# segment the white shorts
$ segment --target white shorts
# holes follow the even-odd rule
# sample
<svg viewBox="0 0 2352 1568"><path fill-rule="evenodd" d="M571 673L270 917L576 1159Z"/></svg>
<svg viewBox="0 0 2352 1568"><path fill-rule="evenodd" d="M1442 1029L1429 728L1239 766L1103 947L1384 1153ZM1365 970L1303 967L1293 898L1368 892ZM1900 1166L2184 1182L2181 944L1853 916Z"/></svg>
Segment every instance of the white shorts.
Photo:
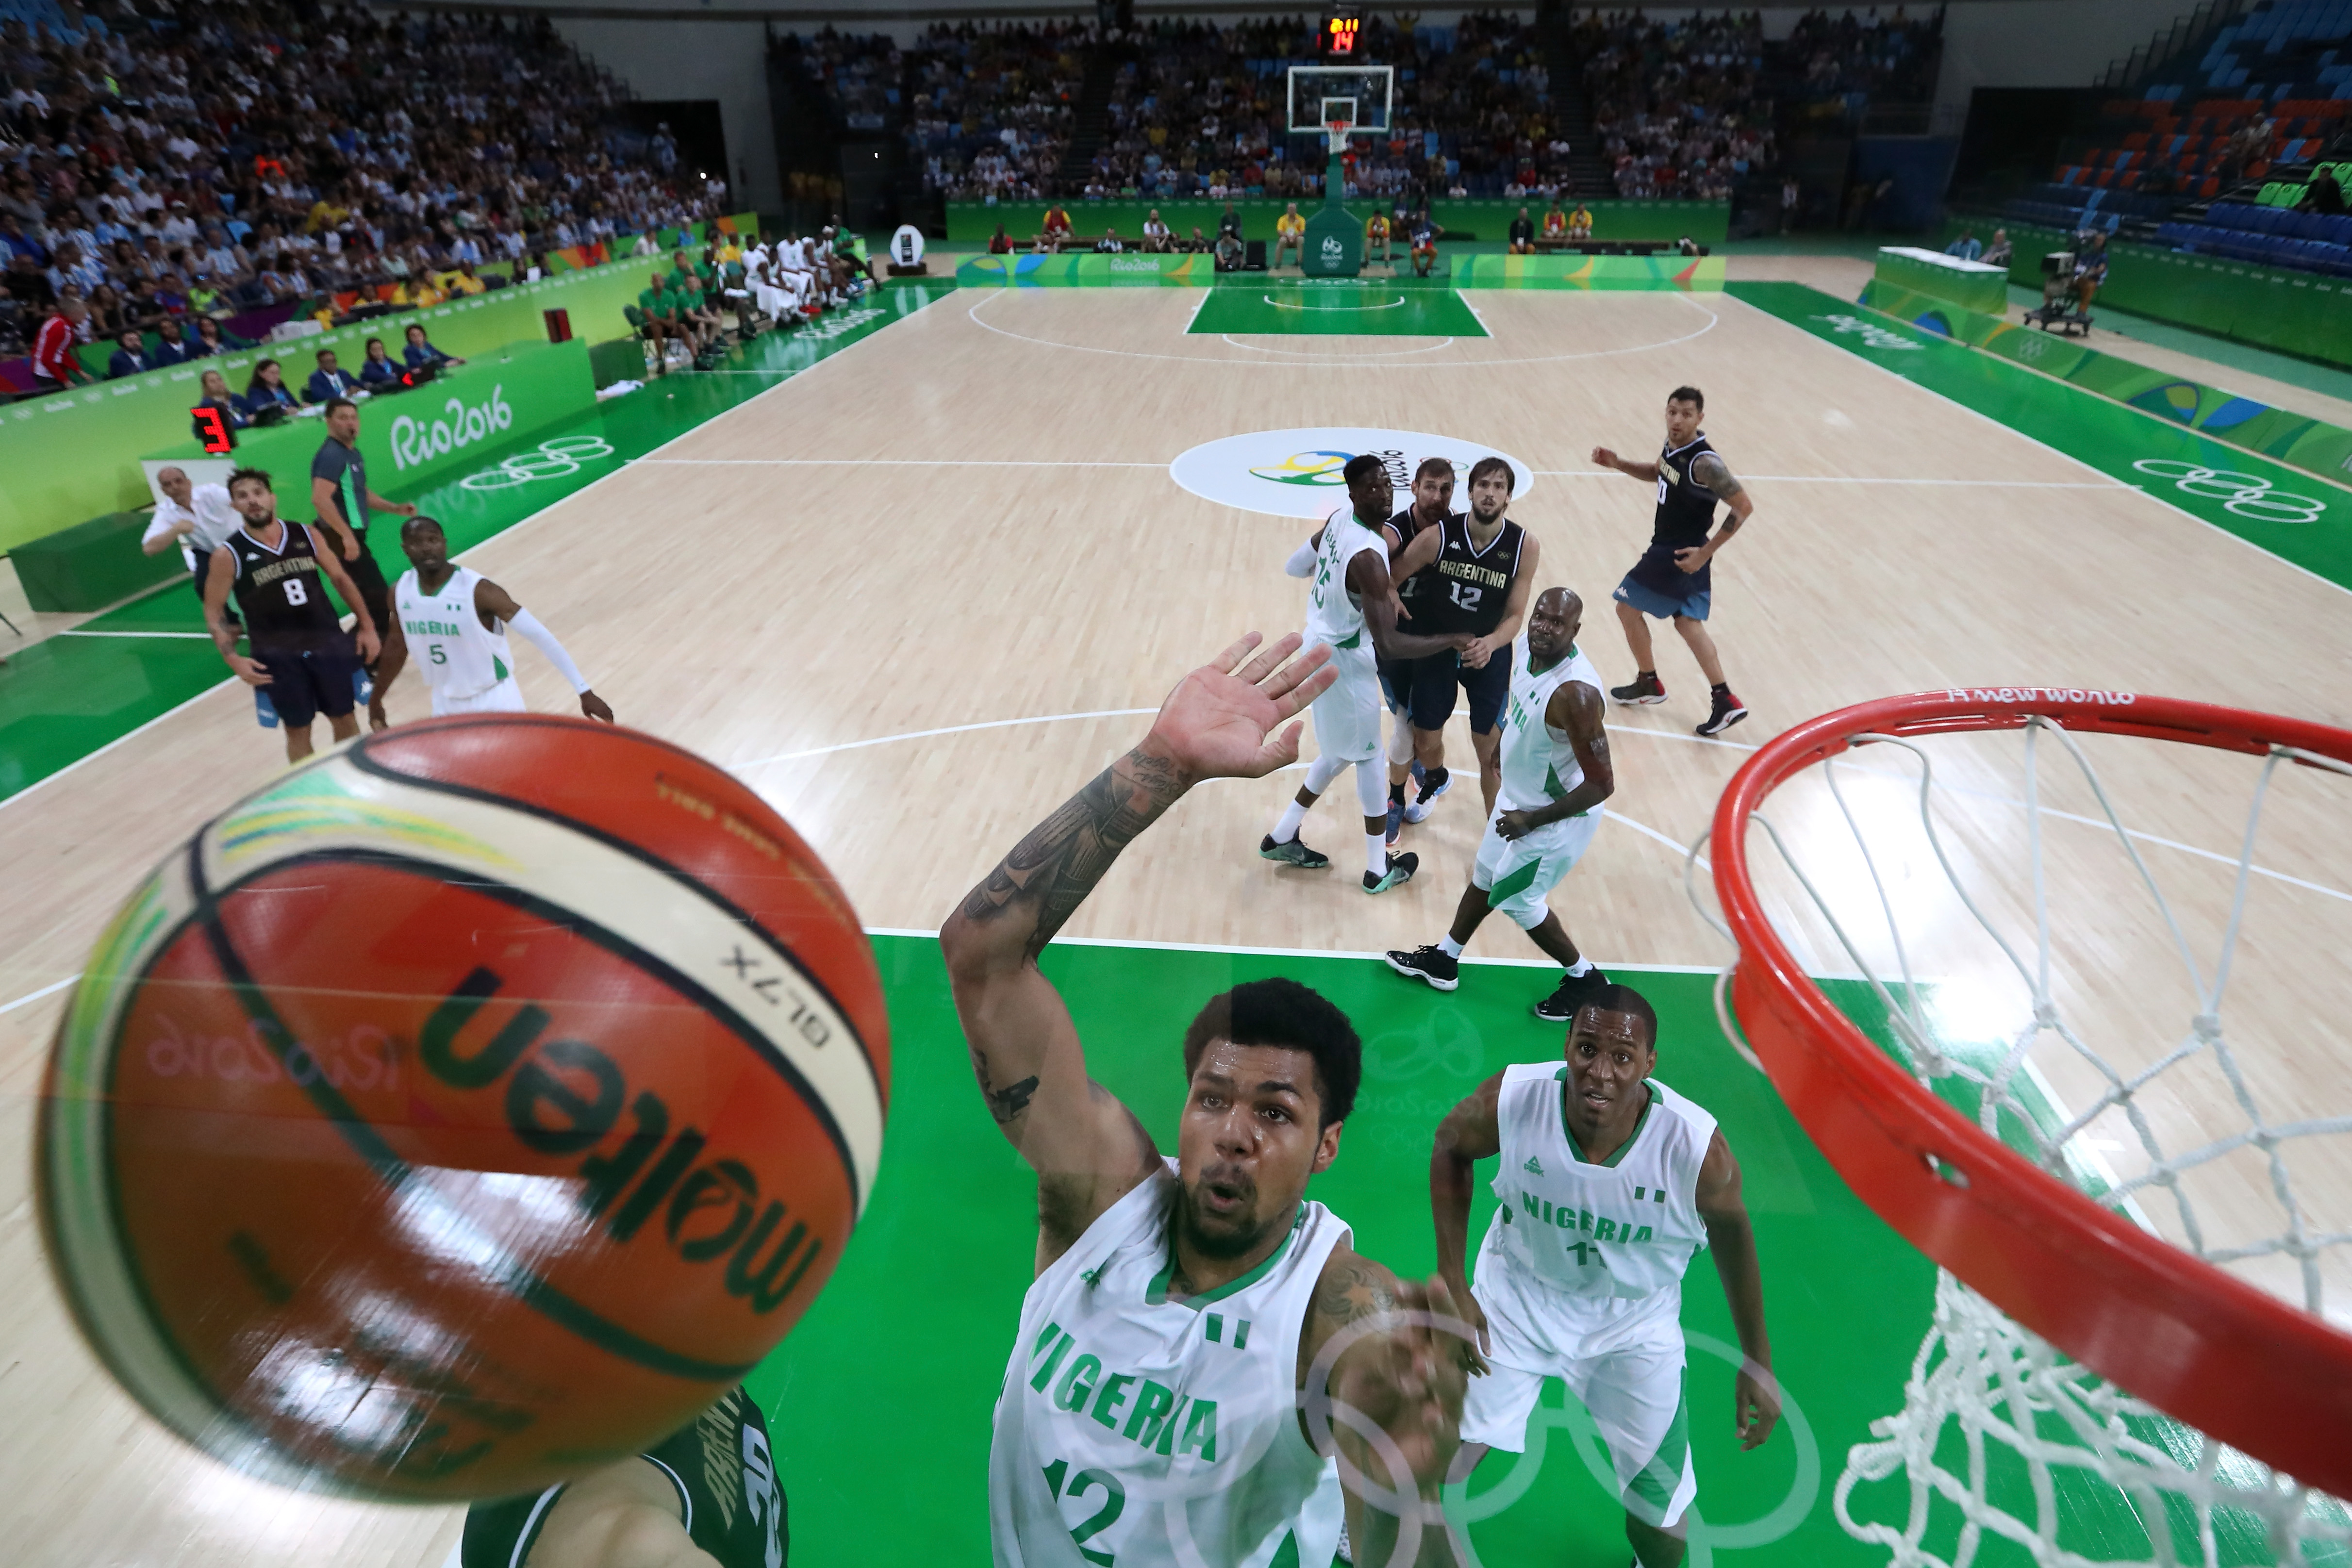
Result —
<svg viewBox="0 0 2352 1568"><path fill-rule="evenodd" d="M1515 1453L1527 1450L1527 1427L1547 1376L1558 1376L1586 1407L1609 1453L1622 1499L1628 1511L1660 1528L1676 1524L1696 1496L1696 1475L1689 1447L1685 1344L1679 1320L1680 1291L1663 1290L1648 1297L1588 1302L1554 1297L1547 1301L1541 1287L1524 1288L1508 1270L1482 1255L1472 1291L1487 1320L1492 1348L1488 1374L1467 1380L1460 1439Z"/></svg>
<svg viewBox="0 0 2352 1568"><path fill-rule="evenodd" d="M1330 662L1339 678L1311 704L1317 744L1322 757L1341 762L1372 764L1383 756L1381 723L1385 706L1373 656L1369 648L1335 650Z"/></svg>
<svg viewBox="0 0 2352 1568"><path fill-rule="evenodd" d="M1504 913L1526 930L1541 925L1549 914L1548 894L1586 853L1602 817L1596 810L1544 827L1516 840L1505 840L1490 820L1476 852L1472 879L1474 886L1487 892L1489 908Z"/></svg>
<svg viewBox="0 0 2352 1568"><path fill-rule="evenodd" d="M481 692L465 696L447 695L438 687L432 692L432 712L435 716L467 714L529 711L517 681L510 675Z"/></svg>

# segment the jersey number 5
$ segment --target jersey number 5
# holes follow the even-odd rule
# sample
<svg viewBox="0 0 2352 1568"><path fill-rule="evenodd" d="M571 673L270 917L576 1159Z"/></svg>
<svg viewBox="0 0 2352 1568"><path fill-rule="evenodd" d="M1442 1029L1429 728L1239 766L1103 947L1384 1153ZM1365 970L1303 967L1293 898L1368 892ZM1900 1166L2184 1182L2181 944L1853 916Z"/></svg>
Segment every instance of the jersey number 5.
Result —
<svg viewBox="0 0 2352 1568"><path fill-rule="evenodd" d="M1074 1500L1099 1486L1105 1492L1105 1500L1093 1515L1069 1531L1084 1559L1103 1568L1114 1568L1115 1553L1087 1547L1086 1543L1116 1522L1123 1511L1126 1500L1124 1487L1117 1476L1099 1469L1087 1469L1067 1479L1066 1496ZM1066 1494L1064 1483L1069 1461L1058 1459L1043 1469L1052 1493L1058 1502Z"/></svg>

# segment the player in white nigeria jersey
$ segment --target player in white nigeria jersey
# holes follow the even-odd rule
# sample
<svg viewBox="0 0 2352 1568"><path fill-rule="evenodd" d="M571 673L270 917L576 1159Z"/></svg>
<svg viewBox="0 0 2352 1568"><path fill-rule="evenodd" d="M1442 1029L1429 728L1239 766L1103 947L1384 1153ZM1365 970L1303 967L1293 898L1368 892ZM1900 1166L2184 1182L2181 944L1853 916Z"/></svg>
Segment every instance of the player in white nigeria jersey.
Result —
<svg viewBox="0 0 2352 1568"><path fill-rule="evenodd" d="M1261 857L1307 869L1326 869L1330 859L1305 845L1298 833L1306 813L1342 770L1353 766L1365 839L1364 891L1376 894L1410 880L1419 863L1416 854L1391 854L1386 844L1389 788L1380 728L1384 705L1377 664L1463 649L1476 640L1468 634L1412 635L1396 630L1397 598L1389 576L1385 528L1394 498L1384 465L1372 454L1351 456L1342 469L1350 506L1333 511L1311 539L1294 552L1285 569L1291 576L1312 577L1306 641L1328 646L1337 677L1313 706L1318 756L1307 770L1305 782L1258 847Z"/></svg>
<svg viewBox="0 0 2352 1568"><path fill-rule="evenodd" d="M1735 1427L1744 1449L1764 1443L1779 1416L1752 1226L1740 1197L1740 1170L1712 1115L1654 1080L1656 1018L1649 1003L1628 986L1611 983L1584 998L1570 1029L1564 1061L1515 1065L1487 1080L1443 1120L1436 1135L1430 1180L1440 1270L1476 1335L1462 1427L1464 1475L1493 1448L1525 1453L1527 1425L1547 1375L1561 1377L1586 1406L1609 1450L1640 1568L1675 1568L1685 1554L1685 1514L1696 1493L1687 1437L1680 1285L1695 1249L1711 1249L1744 1356L1735 1381ZM1479 1250L1475 1281L1464 1268L1475 1161L1501 1156L1492 1187L1500 1203Z"/></svg>
<svg viewBox="0 0 2352 1568"><path fill-rule="evenodd" d="M1261 653L1254 633L1179 683L1140 744L1036 826L942 924L940 941L980 1087L1000 1128L1038 1174L1037 1264L995 1412L989 1493L996 1568L1266 1568L1273 1562L1328 1568L1344 1511L1358 1563L1454 1563L1438 1497L1456 1441L1463 1362L1434 1322L1458 1322L1444 1286L1401 1283L1386 1267L1356 1252L1346 1226L1304 1195L1308 1179L1332 1164L1360 1073L1360 1045L1344 1013L1289 979L1255 980L1209 1000L1182 1039L1187 1091L1171 1162L1128 1108L1092 1081L1068 1009L1034 960L1127 843L1201 779L1262 777L1297 758L1301 725L1287 722L1332 683L1328 653L1291 635ZM1325 1391L1369 1418L1370 1435L1328 1418Z"/></svg>
<svg viewBox="0 0 2352 1568"><path fill-rule="evenodd" d="M1549 892L1582 857L1601 822L1601 805L1614 792L1613 770L1604 728L1601 675L1575 645L1583 607L1571 590L1555 587L1538 595L1514 649L1508 693L1501 725L1498 806L1483 836L1471 875L1447 936L1436 944L1385 954L1390 967L1447 992L1457 988L1460 954L1490 910L1502 910L1567 971L1554 992L1534 1007L1537 1017L1566 1022L1581 997L1608 977L1581 955L1546 901Z"/></svg>
<svg viewBox="0 0 2352 1568"><path fill-rule="evenodd" d="M594 693L553 633L494 582L448 560L446 535L438 520L420 515L404 524L400 543L412 566L394 587L394 610L406 635L410 657L429 685L433 715L528 711L515 677L507 632L509 629L533 643L573 686L585 716L614 723L612 708Z"/></svg>

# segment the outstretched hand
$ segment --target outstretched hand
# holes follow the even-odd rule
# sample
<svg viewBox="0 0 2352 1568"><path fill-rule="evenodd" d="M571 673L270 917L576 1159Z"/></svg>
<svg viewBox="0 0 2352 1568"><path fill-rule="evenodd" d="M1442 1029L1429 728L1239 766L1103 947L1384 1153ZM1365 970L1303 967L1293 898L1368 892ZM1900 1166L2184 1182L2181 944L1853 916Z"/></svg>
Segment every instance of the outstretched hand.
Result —
<svg viewBox="0 0 2352 1568"><path fill-rule="evenodd" d="M1252 632L1182 679L1163 703L1144 747L1163 756L1183 772L1187 784L1212 778L1259 778L1297 761L1302 727L1295 716L1337 679L1337 672L1328 667L1331 650L1320 643L1294 660L1303 638L1293 632L1260 653L1261 634Z"/></svg>

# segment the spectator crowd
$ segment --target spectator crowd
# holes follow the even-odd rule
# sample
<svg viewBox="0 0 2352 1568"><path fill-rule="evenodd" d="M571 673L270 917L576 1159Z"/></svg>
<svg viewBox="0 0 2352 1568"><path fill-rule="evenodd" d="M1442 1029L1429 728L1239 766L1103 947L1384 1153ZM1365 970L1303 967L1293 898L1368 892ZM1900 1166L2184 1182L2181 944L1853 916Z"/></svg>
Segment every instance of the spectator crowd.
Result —
<svg viewBox="0 0 2352 1568"><path fill-rule="evenodd" d="M599 119L625 91L560 41L549 23L439 13L404 17L358 6L316 8L271 0L228 9L174 0L115 0L118 8L78 31L0 23L0 352L20 351L47 320L68 313L79 341L110 340L178 323L178 343L218 342L217 322L241 312L358 294L394 307L428 305L494 286L493 266L526 270L542 253L696 220L718 204L725 190L695 179L684 189L674 141L606 132Z"/></svg>
<svg viewBox="0 0 2352 1568"><path fill-rule="evenodd" d="M983 28L935 23L900 68L909 93L905 132L912 160L922 169L925 187L968 199L1016 199L1055 193L1055 179L1074 130L1075 104L1096 32L1090 24L1018 24Z"/></svg>
<svg viewBox="0 0 2352 1568"><path fill-rule="evenodd" d="M1133 195L1146 199L1261 195L1289 199L1319 192L1327 155L1320 140L1289 135L1286 68L1317 62L1310 23L1297 16L1231 23L1165 20L1108 35L1091 23L984 26L936 25L903 58L901 78L908 83L905 136L927 188L958 200ZM1363 58L1395 67L1395 104L1388 136L1353 143L1349 169L1351 190L1405 202L1445 193L1528 195L1558 186L1569 151L1550 109L1549 74L1530 31L1513 17L1475 15L1449 26L1401 27L1382 16L1367 17L1360 47ZM1102 141L1084 168L1064 172L1087 60L1097 49L1111 50L1116 67Z"/></svg>
<svg viewBox="0 0 2352 1568"><path fill-rule="evenodd" d="M1759 13L1696 16L1683 21L1654 21L1636 11L1606 17L1589 12L1578 37L1595 126L1616 193L1623 197L1682 196L1725 200L1750 172L1769 169L1778 158L1769 102L1758 92L1765 49Z"/></svg>
<svg viewBox="0 0 2352 1568"><path fill-rule="evenodd" d="M1114 84L1108 138L1093 159L1081 193L1093 198L1133 192L1145 199L1255 194L1286 200L1319 193L1328 155L1320 136L1291 135L1286 68L1317 63L1311 33L1294 18L1242 22L1222 28L1208 23L1160 23L1142 31ZM1417 204L1432 193L1519 194L1565 161L1568 144L1553 133L1547 73L1530 32L1512 18L1470 14L1454 26L1402 27L1379 16L1366 18L1358 47L1363 59L1394 68L1393 101L1387 133L1351 141L1348 169L1349 193Z"/></svg>
<svg viewBox="0 0 2352 1568"><path fill-rule="evenodd" d="M1810 11L1798 21L1782 49L1793 69L1801 73L1796 97L1806 103L1855 116L1866 101L1921 103L1933 99L1940 61L1942 11L1916 19L1899 5L1885 18L1874 5L1858 15L1850 8L1833 19L1826 10Z"/></svg>

